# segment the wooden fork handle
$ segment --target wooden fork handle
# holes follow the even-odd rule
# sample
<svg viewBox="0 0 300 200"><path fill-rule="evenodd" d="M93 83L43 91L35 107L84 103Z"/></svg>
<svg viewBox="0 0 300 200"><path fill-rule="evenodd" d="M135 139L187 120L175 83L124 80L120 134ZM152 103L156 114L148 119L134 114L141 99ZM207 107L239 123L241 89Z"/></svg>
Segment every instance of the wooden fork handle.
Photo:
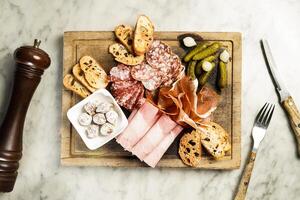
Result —
<svg viewBox="0 0 300 200"><path fill-rule="evenodd" d="M283 106L289 117L290 124L292 128L296 138L298 154L300 157L300 115L299 111L296 106L296 105L293 100L291 96L284 101L283 102Z"/></svg>
<svg viewBox="0 0 300 200"><path fill-rule="evenodd" d="M256 152L251 151L250 157L243 172L242 178L241 178L239 186L235 197L234 200L244 200L245 198L248 187L252 172L254 165L254 164L256 157Z"/></svg>

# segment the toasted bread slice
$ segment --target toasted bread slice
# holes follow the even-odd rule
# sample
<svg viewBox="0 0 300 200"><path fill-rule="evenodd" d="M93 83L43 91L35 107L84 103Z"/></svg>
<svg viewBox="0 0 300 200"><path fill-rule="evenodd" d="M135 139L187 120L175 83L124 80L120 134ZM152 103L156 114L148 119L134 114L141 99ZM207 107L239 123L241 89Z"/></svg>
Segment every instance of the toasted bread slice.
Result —
<svg viewBox="0 0 300 200"><path fill-rule="evenodd" d="M144 59L144 55L138 56L134 56L128 52L128 51L123 45L118 43L115 43L109 46L109 52L114 56L116 61L127 65L136 65L142 63Z"/></svg>
<svg viewBox="0 0 300 200"><path fill-rule="evenodd" d="M99 63L97 63L95 59L89 56L84 56L79 60L81 70L84 72L85 79L86 79L89 85L97 89L104 88L107 86L108 82L108 77L106 73L102 67Z"/></svg>
<svg viewBox="0 0 300 200"><path fill-rule="evenodd" d="M91 94L81 83L77 81L73 75L69 74L67 74L63 79L63 85L68 89L72 91L82 97L85 98Z"/></svg>
<svg viewBox="0 0 300 200"><path fill-rule="evenodd" d="M154 26L148 17L144 15L140 15L138 19L135 27L134 40L133 45L134 51L136 55L142 55L146 52L153 41L154 30Z"/></svg>
<svg viewBox="0 0 300 200"><path fill-rule="evenodd" d="M202 144L213 157L217 159L225 156L225 153L231 149L231 146L229 140L229 136L227 132L218 124L214 122L210 122L205 126L201 127L200 135L201 137L201 142Z"/></svg>
<svg viewBox="0 0 300 200"><path fill-rule="evenodd" d="M198 132L194 131L190 132L192 133L185 133L180 140L179 148L178 152L183 163L190 166L195 167L199 166L199 164L201 160L201 146L200 135Z"/></svg>
<svg viewBox="0 0 300 200"><path fill-rule="evenodd" d="M118 39L126 48L130 53L133 53L133 47L132 49L133 40L133 36L134 32L132 27L127 25L120 25L115 28L115 35Z"/></svg>
<svg viewBox="0 0 300 200"><path fill-rule="evenodd" d="M77 64L73 67L72 71L75 78L84 86L91 92L95 92L97 89L89 85L87 81L84 76L84 72L81 69L79 64Z"/></svg>

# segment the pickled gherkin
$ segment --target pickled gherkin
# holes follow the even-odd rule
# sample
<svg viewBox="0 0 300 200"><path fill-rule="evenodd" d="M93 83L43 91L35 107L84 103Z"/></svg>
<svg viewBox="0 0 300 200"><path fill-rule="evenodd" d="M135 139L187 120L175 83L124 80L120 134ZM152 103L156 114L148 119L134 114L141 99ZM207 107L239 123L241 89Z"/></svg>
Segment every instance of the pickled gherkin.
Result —
<svg viewBox="0 0 300 200"><path fill-rule="evenodd" d="M193 49L188 53L185 55L184 60L185 62L189 62L193 57L195 55L199 52L207 48L208 47L208 43L204 43L206 42L198 44L194 49Z"/></svg>
<svg viewBox="0 0 300 200"><path fill-rule="evenodd" d="M215 67L215 63L213 61L212 65L212 69L211 70L207 72L203 71L202 72L199 77L198 81L200 86L201 86L205 85L208 80L208 79L212 73Z"/></svg>
<svg viewBox="0 0 300 200"><path fill-rule="evenodd" d="M188 67L187 72L188 76L193 80L196 79L195 72L195 68L197 61L190 61Z"/></svg>
<svg viewBox="0 0 300 200"><path fill-rule="evenodd" d="M218 58L218 54L214 54L216 55L212 55L205 58L199 62L198 62L196 66L195 71L196 76L199 76L201 74L203 62L208 61L206 62L211 62Z"/></svg>
<svg viewBox="0 0 300 200"><path fill-rule="evenodd" d="M192 59L195 60L200 60L205 58L216 53L220 48L221 47L220 43L219 43L216 42L212 44L206 48L194 55Z"/></svg>
<svg viewBox="0 0 300 200"><path fill-rule="evenodd" d="M226 87L227 83L227 75L226 64L222 61L220 61L219 64L219 73L218 84L219 88L223 88Z"/></svg>

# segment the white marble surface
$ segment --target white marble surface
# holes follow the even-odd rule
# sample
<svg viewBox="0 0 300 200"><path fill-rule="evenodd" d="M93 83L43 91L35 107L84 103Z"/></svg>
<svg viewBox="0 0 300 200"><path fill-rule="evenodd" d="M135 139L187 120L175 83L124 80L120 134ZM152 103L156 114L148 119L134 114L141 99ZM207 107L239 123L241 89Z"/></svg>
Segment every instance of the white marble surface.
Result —
<svg viewBox="0 0 300 200"><path fill-rule="evenodd" d="M43 42L41 46L51 55L52 65L46 72L29 109L24 132L24 153L15 190L9 194L0 194L1 199L17 200L38 199L64 200L73 199L166 199L232 199L236 187L251 144L250 131L257 109L267 101L275 102L277 106L269 131L259 151L248 193L248 199L300 199L300 160L296 158L294 139L283 111L280 107L272 84L264 63L258 40L263 37L268 38L278 65L296 102L300 106L299 78L300 68L299 64L300 28L300 1L296 0L249 0L245 1L235 0L221 1L187 0L117 1L104 0L100 1L20 0L0 0L0 117L4 114L8 95L11 87L14 68L12 66L12 53L16 47L26 43L30 45L34 38L40 38ZM61 101L62 41L63 32L70 30L112 30L115 25L122 23L134 24L137 14L146 13L155 23L157 30L238 31L243 33L243 80L242 95L243 99L242 110L242 169L230 171L221 171L166 169L119 169L92 167L61 167L59 163L60 151L60 137L59 133Z"/></svg>

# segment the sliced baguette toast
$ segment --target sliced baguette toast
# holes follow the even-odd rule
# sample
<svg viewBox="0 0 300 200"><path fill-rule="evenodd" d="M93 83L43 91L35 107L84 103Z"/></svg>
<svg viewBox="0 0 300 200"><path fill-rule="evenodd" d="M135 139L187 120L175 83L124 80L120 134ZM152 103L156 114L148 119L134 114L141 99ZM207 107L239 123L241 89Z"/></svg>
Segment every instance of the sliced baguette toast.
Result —
<svg viewBox="0 0 300 200"><path fill-rule="evenodd" d="M84 72L81 69L79 64L77 64L73 67L72 71L75 78L84 86L91 92L95 92L97 89L89 85L87 81L84 76Z"/></svg>
<svg viewBox="0 0 300 200"><path fill-rule="evenodd" d="M194 131L190 132L192 133L186 133L181 137L180 141L179 148L178 152L183 163L189 166L195 167L199 166L201 159L201 146L200 135L198 132Z"/></svg>
<svg viewBox="0 0 300 200"><path fill-rule="evenodd" d="M82 97L85 98L91 94L90 91L87 90L81 83L77 81L73 75L69 74L67 74L63 79L63 85L68 89L72 91Z"/></svg>
<svg viewBox="0 0 300 200"><path fill-rule="evenodd" d="M143 55L149 48L149 47L153 41L154 30L154 26L153 24L147 16L143 15L140 15L138 19L135 28L134 39L133 44L133 48L136 55Z"/></svg>
<svg viewBox="0 0 300 200"><path fill-rule="evenodd" d="M133 53L133 47L132 49L133 40L133 36L134 32L132 27L127 25L120 25L115 28L115 35L121 43L122 44L123 44L130 53Z"/></svg>
<svg viewBox="0 0 300 200"><path fill-rule="evenodd" d="M79 60L81 70L84 72L85 79L86 79L89 85L97 89L104 88L107 86L108 82L108 77L106 73L102 67L99 63L97 63L95 59L89 56L84 56Z"/></svg>
<svg viewBox="0 0 300 200"><path fill-rule="evenodd" d="M225 153L231 149L231 146L229 140L229 136L227 132L218 124L214 122L211 122L207 123L207 126L202 126L201 129L200 133L201 141L202 144L205 148L213 157L217 159L225 156Z"/></svg>
<svg viewBox="0 0 300 200"><path fill-rule="evenodd" d="M138 56L134 56L128 52L128 51L123 45L118 43L115 43L109 46L109 52L114 56L116 61L122 63L126 65L136 65L142 63L144 59L144 55Z"/></svg>

